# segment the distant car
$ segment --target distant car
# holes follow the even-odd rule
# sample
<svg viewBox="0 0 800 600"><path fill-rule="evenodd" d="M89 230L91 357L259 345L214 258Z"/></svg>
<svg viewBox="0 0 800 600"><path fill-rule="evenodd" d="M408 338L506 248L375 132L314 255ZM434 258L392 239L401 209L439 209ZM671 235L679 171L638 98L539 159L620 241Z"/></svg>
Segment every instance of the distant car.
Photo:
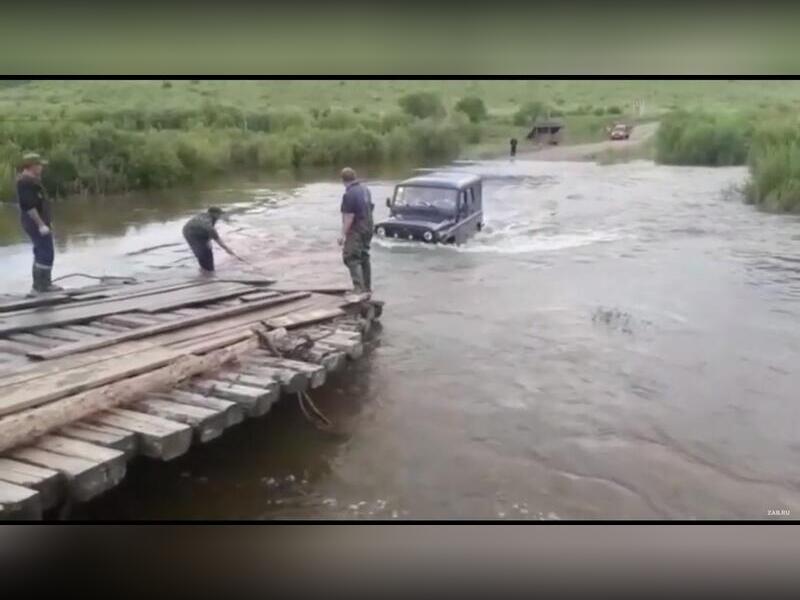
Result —
<svg viewBox="0 0 800 600"><path fill-rule="evenodd" d="M617 124L610 130L610 140L625 140L629 139L632 127L624 124Z"/></svg>
<svg viewBox="0 0 800 600"><path fill-rule="evenodd" d="M477 175L459 172L434 172L403 181L395 187L393 198L387 198L387 206L390 210L390 218L376 224L374 230L377 237L436 243L451 243L460 244L483 227L482 198L482 178Z"/></svg>

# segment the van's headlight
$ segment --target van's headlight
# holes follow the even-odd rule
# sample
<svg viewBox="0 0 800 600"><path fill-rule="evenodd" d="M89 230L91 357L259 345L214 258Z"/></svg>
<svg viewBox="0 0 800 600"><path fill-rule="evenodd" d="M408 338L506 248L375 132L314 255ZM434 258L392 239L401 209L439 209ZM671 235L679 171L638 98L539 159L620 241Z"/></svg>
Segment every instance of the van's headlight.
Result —
<svg viewBox="0 0 800 600"><path fill-rule="evenodd" d="M430 242L433 240L433 233L430 231L426 231L423 235L423 237L425 241Z"/></svg>
<svg viewBox="0 0 800 600"><path fill-rule="evenodd" d="M376 231L377 235L380 237L385 237L386 233L385 229L382 227L378 227Z"/></svg>

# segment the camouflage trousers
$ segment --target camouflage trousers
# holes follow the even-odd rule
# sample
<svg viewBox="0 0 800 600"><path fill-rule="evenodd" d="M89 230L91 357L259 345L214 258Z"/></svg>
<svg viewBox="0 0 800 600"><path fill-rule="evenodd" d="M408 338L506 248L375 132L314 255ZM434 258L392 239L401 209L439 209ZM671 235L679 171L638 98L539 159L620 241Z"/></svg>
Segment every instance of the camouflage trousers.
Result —
<svg viewBox="0 0 800 600"><path fill-rule="evenodd" d="M345 239L343 246L343 262L349 270L355 292L359 293L371 291L371 279L370 246L372 235L371 231L353 231Z"/></svg>

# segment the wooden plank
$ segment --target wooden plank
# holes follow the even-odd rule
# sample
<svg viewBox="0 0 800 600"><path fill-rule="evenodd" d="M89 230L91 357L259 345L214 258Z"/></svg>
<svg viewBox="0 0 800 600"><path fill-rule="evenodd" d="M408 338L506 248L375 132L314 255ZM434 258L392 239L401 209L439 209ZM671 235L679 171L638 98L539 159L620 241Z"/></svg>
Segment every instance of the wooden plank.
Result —
<svg viewBox="0 0 800 600"><path fill-rule="evenodd" d="M28 352L36 350L37 348L31 345L12 341L7 339L0 339L0 351L6 352L12 354L26 356Z"/></svg>
<svg viewBox="0 0 800 600"><path fill-rule="evenodd" d="M21 520L38 520L42 518L42 506L39 492L31 489L3 481L0 481L0 521Z"/></svg>
<svg viewBox="0 0 800 600"><path fill-rule="evenodd" d="M104 465L85 458L65 455L34 447L25 447L14 451L9 455L14 459L26 462L59 472L66 478L67 494L74 500L81 502L87 501L101 494L112 486Z"/></svg>
<svg viewBox="0 0 800 600"><path fill-rule="evenodd" d="M169 345L168 347L175 350L187 350L194 354L202 354L223 347L228 346L248 338L252 335L252 331L248 330L243 330L224 334L211 336L207 339L199 341L195 340L187 340L174 345Z"/></svg>
<svg viewBox="0 0 800 600"><path fill-rule="evenodd" d="M35 349L38 348L48 348L53 346L53 341L28 333L19 333L8 336L9 341L26 344Z"/></svg>
<svg viewBox="0 0 800 600"><path fill-rule="evenodd" d="M227 400L176 389L168 392L154 393L149 396L183 404L208 408L216 411L220 411L224 413L226 418L226 427L231 427L244 421L244 410L239 404Z"/></svg>
<svg viewBox="0 0 800 600"><path fill-rule="evenodd" d="M202 314L206 314L210 311L204 307L197 307L193 308L189 308L177 309L170 312L180 316L185 317L189 317L198 315Z"/></svg>
<svg viewBox="0 0 800 600"><path fill-rule="evenodd" d="M212 282L207 280L195 279L179 281L173 280L168 280L157 282L143 282L135 284L122 284L111 286L107 286L103 291L104 298L97 302L87 302L93 298L81 296L75 296L75 300L83 301L85 305L116 301L120 299L126 299L141 298L157 294L162 294L171 293L190 288L194 288L206 285Z"/></svg>
<svg viewBox="0 0 800 600"><path fill-rule="evenodd" d="M259 365L271 368L292 370L303 373L309 378L309 386L313 389L322 386L326 380L326 369L320 365L307 363L299 361L275 357L264 351L257 351L251 356L250 360Z"/></svg>
<svg viewBox="0 0 800 600"><path fill-rule="evenodd" d="M218 284L212 283L202 287L202 291L182 290L170 293L154 295L145 302L140 298L126 298L109 302L104 302L88 305L72 305L40 310L35 313L18 315L14 317L4 316L0 320L0 335L6 335L22 331L29 331L84 322L106 316L134 311L144 308L148 311L163 311L203 302L235 296L252 290L251 286L239 284Z"/></svg>
<svg viewBox="0 0 800 600"><path fill-rule="evenodd" d="M53 305L68 301L71 297L65 293L53 293L55 294L40 295L30 298L24 298L13 300L0 302L0 313L17 311L22 309Z"/></svg>
<svg viewBox="0 0 800 600"><path fill-rule="evenodd" d="M0 480L39 491L42 509L47 510L57 505L62 495L66 492L62 475L56 471L7 458L0 458Z"/></svg>
<svg viewBox="0 0 800 600"><path fill-rule="evenodd" d="M258 388L211 379L205 379L190 382L189 387L195 391L235 402L241 404L249 417L260 417L268 412L276 396L275 392L267 388Z"/></svg>
<svg viewBox="0 0 800 600"><path fill-rule="evenodd" d="M246 302L250 302L262 300L278 296L281 293L277 291L263 291L261 292L256 292L243 295L240 298L240 300ZM304 290L296 290L299 291L306 291Z"/></svg>
<svg viewBox="0 0 800 600"><path fill-rule="evenodd" d="M110 330L93 325L73 325L60 328L64 331L69 331L96 337L109 335L111 332Z"/></svg>
<svg viewBox="0 0 800 600"><path fill-rule="evenodd" d="M148 322L148 326L157 323L162 323L174 320L181 317L168 312L166 313L147 313Z"/></svg>
<svg viewBox="0 0 800 600"><path fill-rule="evenodd" d="M274 378L261 376L234 371L222 371L214 374L214 378L223 381L273 392L274 396L273 400L276 399L280 391L280 381Z"/></svg>
<svg viewBox="0 0 800 600"><path fill-rule="evenodd" d="M305 311L266 320L266 324L270 327L291 329L346 315L342 309L317 309L315 310Z"/></svg>
<svg viewBox="0 0 800 600"><path fill-rule="evenodd" d="M243 294L253 290L252 286L243 284L218 281L214 284L210 284L204 288L199 288L195 290L185 290L180 298L155 297L142 305L139 309L148 313L159 312L222 300Z"/></svg>
<svg viewBox="0 0 800 600"><path fill-rule="evenodd" d="M60 429L57 433L62 436L80 440L111 448L122 452L129 461L137 452L137 439L134 433L116 428L85 421L79 421Z"/></svg>
<svg viewBox="0 0 800 600"><path fill-rule="evenodd" d="M246 341L201 356L187 355L165 367L137 376L118 381L43 405L0 418L0 452L28 443L42 435L103 410L135 401L148 393L165 389L197 375L215 370L258 348L258 338L254 335Z"/></svg>
<svg viewBox="0 0 800 600"><path fill-rule="evenodd" d="M149 327L156 324L155 320L143 315L135 313L125 313L123 314L112 315L99 319L100 323L129 329L135 329Z"/></svg>
<svg viewBox="0 0 800 600"><path fill-rule="evenodd" d="M57 454L84 459L101 465L106 484L106 490L114 487L120 483L126 474L126 457L123 452L83 441L57 435L46 435L39 439L33 447Z"/></svg>
<svg viewBox="0 0 800 600"><path fill-rule="evenodd" d="M242 364L241 371L244 374L267 379L274 379L280 382L281 390L285 393L297 393L308 390L309 384L309 377L304 373L292 370L272 368L250 361Z"/></svg>
<svg viewBox="0 0 800 600"><path fill-rule="evenodd" d="M273 306L307 297L305 293L290 294L279 297L242 305L232 308L222 309L203 315L178 319L168 323L164 323L96 340L92 340L85 343L64 346L45 352L37 353L31 357L47 360L79 352L84 352L123 342L173 331L195 325L203 324L210 321L239 315L259 309Z"/></svg>
<svg viewBox="0 0 800 600"><path fill-rule="evenodd" d="M133 432L137 435L139 451L145 456L166 461L172 460L186 453L189 449L192 439L192 431L189 426L165 419L136 411L123 409L113 409L91 416L90 421L119 428Z"/></svg>
<svg viewBox="0 0 800 600"><path fill-rule="evenodd" d="M192 427L195 437L200 443L205 443L219 437L225 429L227 424L227 419L224 411L218 411L207 408L183 404L152 396L148 396L143 400L131 405L132 409L174 421L187 424Z"/></svg>
<svg viewBox="0 0 800 600"><path fill-rule="evenodd" d="M92 337L85 334L81 334L76 332L67 330L63 328L53 328L49 329L45 329L37 331L37 336L42 337L56 341L73 343L86 341Z"/></svg>
<svg viewBox="0 0 800 600"><path fill-rule="evenodd" d="M310 362L321 365L329 372L336 372L345 367L347 358L345 353L329 347L321 347L319 343L315 343L314 347L306 351L306 359Z"/></svg>
<svg viewBox="0 0 800 600"><path fill-rule="evenodd" d="M0 416L42 404L123 379L145 373L166 365L182 356L182 352L176 350L163 348L154 348L137 354L111 358L107 360L98 362L64 372L38 378L13 385L0 385Z"/></svg>
<svg viewBox="0 0 800 600"><path fill-rule="evenodd" d="M318 345L323 348L329 348L345 352L350 359L359 359L363 354L363 343L351 338L343 338L335 335L333 336L329 336L315 342L315 345Z"/></svg>

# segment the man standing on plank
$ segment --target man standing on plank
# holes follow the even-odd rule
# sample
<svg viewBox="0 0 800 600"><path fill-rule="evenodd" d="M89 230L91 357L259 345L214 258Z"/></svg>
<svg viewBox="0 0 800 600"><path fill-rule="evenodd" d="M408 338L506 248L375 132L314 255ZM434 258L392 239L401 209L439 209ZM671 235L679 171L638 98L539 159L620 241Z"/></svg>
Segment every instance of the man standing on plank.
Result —
<svg viewBox="0 0 800 600"><path fill-rule="evenodd" d="M202 274L212 274L215 270L212 240L218 244L230 255L239 260L243 260L222 241L215 227L216 223L224 213L219 207L211 207L205 212L190 218L183 227L183 235L198 261Z"/></svg>
<svg viewBox="0 0 800 600"><path fill-rule="evenodd" d="M343 261L350 273L354 288L354 294L371 293L371 266L369 253L373 227L373 206L370 192L366 185L358 181L355 171L348 167L342 170L341 176L345 189L341 205L342 221L342 231L341 236L338 240L343 249Z"/></svg>
<svg viewBox="0 0 800 600"><path fill-rule="evenodd" d="M48 292L61 291L60 287L52 284L52 270L54 262L54 243L51 228L51 211L50 202L41 181L43 169L47 162L35 153L29 153L23 156L20 173L16 181L17 198L20 209L22 227L32 242L34 259L32 270L33 287L31 295Z"/></svg>

